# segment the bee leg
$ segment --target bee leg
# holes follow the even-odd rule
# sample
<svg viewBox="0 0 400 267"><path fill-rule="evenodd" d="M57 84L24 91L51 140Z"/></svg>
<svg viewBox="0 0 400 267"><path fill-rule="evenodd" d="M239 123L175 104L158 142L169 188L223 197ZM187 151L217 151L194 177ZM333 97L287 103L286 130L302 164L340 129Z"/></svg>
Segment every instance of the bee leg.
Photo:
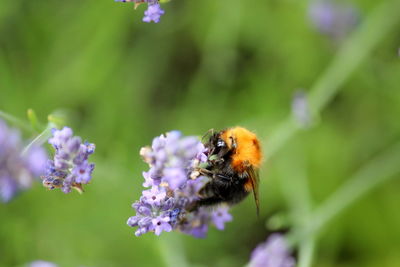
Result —
<svg viewBox="0 0 400 267"><path fill-rule="evenodd" d="M197 169L197 170L200 174L205 175L211 178L216 179L222 180L224 182L231 182L232 180L232 178L228 176L220 174L217 174L212 171L205 169L201 168L203 169Z"/></svg>
<svg viewBox="0 0 400 267"><path fill-rule="evenodd" d="M213 172L203 168L198 168L197 170L200 174L208 176L212 176L213 174Z"/></svg>
<svg viewBox="0 0 400 267"><path fill-rule="evenodd" d="M230 182L232 181L232 177L230 177L220 174L214 174L213 177L214 179L218 179L219 180L223 183Z"/></svg>
<svg viewBox="0 0 400 267"><path fill-rule="evenodd" d="M222 158L218 158L220 159L214 159L209 161L213 164L211 165L216 165L220 164L224 162L224 159Z"/></svg>
<svg viewBox="0 0 400 267"><path fill-rule="evenodd" d="M218 204L224 201L223 200L223 199L217 196L213 196L213 197L206 198L198 200L197 203L198 206L210 206Z"/></svg>

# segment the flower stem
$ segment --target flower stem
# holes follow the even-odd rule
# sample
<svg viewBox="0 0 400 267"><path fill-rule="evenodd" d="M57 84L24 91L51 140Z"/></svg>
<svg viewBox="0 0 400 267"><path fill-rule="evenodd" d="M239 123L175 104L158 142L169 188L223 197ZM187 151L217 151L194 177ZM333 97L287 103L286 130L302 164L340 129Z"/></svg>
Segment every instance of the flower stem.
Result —
<svg viewBox="0 0 400 267"><path fill-rule="evenodd" d="M396 175L400 173L400 142L391 148L385 153L376 158L360 170L325 201L316 208L305 225L292 233L290 239L292 242L297 243L301 240L307 239L307 237L318 234L322 228L330 222L330 220L374 188L392 178L397 177Z"/></svg>
<svg viewBox="0 0 400 267"><path fill-rule="evenodd" d="M158 242L161 254L163 257L165 262L165 266L170 267L186 267L190 266L187 261L185 257L181 237L176 235L165 235L158 240Z"/></svg>
<svg viewBox="0 0 400 267"><path fill-rule="evenodd" d="M280 181L281 189L288 204L290 211L290 216L295 228L302 226L304 222L307 222L311 215L313 201L311 197L304 159L304 153L297 147L293 147L284 155L282 155L283 159L279 161ZM303 240L299 243L299 258L298 267L306 267L311 266L315 247L316 240L314 236L309 236L307 239ZM286 167L290 165L290 169Z"/></svg>
<svg viewBox="0 0 400 267"><path fill-rule="evenodd" d="M29 124L29 123L22 120L16 117L4 112L0 110L0 118L2 118L16 125L20 128L29 132L34 132L34 130Z"/></svg>
<svg viewBox="0 0 400 267"><path fill-rule="evenodd" d="M55 127L55 126L53 123L49 122L46 128L24 148L21 154L22 156L26 155L26 154L32 146L39 146L43 145L46 141L48 139L51 137L51 129Z"/></svg>
<svg viewBox="0 0 400 267"><path fill-rule="evenodd" d="M311 236L299 244L299 258L298 267L308 267L312 265L312 261L315 249L316 241L314 236Z"/></svg>

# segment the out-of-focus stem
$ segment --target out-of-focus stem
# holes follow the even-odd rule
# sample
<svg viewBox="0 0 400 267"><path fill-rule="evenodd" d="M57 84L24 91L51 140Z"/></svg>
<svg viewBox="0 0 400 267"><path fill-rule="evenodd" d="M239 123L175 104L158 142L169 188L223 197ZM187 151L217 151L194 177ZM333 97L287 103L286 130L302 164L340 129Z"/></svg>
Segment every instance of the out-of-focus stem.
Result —
<svg viewBox="0 0 400 267"><path fill-rule="evenodd" d="M51 129L55 127L55 126L53 123L49 122L48 125L45 130L44 130L35 138L24 148L21 154L23 156L27 153L32 146L40 146L44 144L51 136Z"/></svg>
<svg viewBox="0 0 400 267"><path fill-rule="evenodd" d="M373 50L386 34L395 28L398 24L400 20L398 13L400 9L400 1L396 0L390 0L382 3L372 12L364 22L345 42L335 57L330 65L311 88L308 96L309 108L312 113L312 118L318 118L320 113L341 88L341 87L359 65L370 55ZM265 147L266 155L267 160L276 152L301 129L290 115L272 134L267 140Z"/></svg>
<svg viewBox="0 0 400 267"><path fill-rule="evenodd" d="M2 118L16 125L20 128L29 132L34 132L34 129L31 127L30 126L28 122L25 122L20 119L2 111L0 111L0 118Z"/></svg>
<svg viewBox="0 0 400 267"><path fill-rule="evenodd" d="M299 254L298 267L307 267L312 265L312 261L315 249L316 240L314 236L313 236L303 241L299 244Z"/></svg>
<svg viewBox="0 0 400 267"><path fill-rule="evenodd" d="M161 255L162 255L165 262L165 266L170 267L186 267L190 266L188 263L184 253L184 249L182 243L181 236L175 235L165 235L158 240L159 247Z"/></svg>
<svg viewBox="0 0 400 267"><path fill-rule="evenodd" d="M307 175L304 160L304 154L297 151L301 151L295 147L283 156L284 160L279 161L279 167L282 174L280 179L281 189L288 203L290 210L290 216L295 228L303 225L311 215L313 202L309 191ZM299 243L299 258L298 267L306 267L311 266L315 247L316 240L314 236L308 236L307 239L303 240ZM290 168L286 167L290 165Z"/></svg>
<svg viewBox="0 0 400 267"><path fill-rule="evenodd" d="M330 220L374 188L394 177L400 173L400 142L392 147L385 153L372 160L369 164L362 168L324 202L317 207L310 217L306 224L293 232L289 238L291 242L298 243L306 239L311 236L317 235L324 226L328 224Z"/></svg>

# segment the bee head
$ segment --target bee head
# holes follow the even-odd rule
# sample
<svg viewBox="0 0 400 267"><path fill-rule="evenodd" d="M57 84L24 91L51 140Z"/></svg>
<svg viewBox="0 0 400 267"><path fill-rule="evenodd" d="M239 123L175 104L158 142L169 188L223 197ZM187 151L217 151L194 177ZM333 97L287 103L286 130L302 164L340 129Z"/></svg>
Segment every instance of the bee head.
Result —
<svg viewBox="0 0 400 267"><path fill-rule="evenodd" d="M231 152L234 147L234 143L230 138L226 139L224 133L226 131L220 131L222 132L213 133L209 138L208 142L206 143L206 147L210 150L209 155L212 156L216 155L219 159L225 156L230 152Z"/></svg>

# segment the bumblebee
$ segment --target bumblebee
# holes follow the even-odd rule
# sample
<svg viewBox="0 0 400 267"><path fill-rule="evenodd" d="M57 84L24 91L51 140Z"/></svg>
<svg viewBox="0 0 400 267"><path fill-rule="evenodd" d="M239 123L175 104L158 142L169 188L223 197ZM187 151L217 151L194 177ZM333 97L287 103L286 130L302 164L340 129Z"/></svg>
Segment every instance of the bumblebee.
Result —
<svg viewBox="0 0 400 267"><path fill-rule="evenodd" d="M212 131L208 141L205 145L208 150L208 162L207 167L198 171L211 179L199 192L200 199L196 202L196 206L210 206L222 203L226 203L232 205L242 201L252 190L256 206L258 216L259 212L259 198L258 194L259 180L259 170L262 159L262 154L259 140L255 134L245 128L239 127L233 127L217 132Z"/></svg>

